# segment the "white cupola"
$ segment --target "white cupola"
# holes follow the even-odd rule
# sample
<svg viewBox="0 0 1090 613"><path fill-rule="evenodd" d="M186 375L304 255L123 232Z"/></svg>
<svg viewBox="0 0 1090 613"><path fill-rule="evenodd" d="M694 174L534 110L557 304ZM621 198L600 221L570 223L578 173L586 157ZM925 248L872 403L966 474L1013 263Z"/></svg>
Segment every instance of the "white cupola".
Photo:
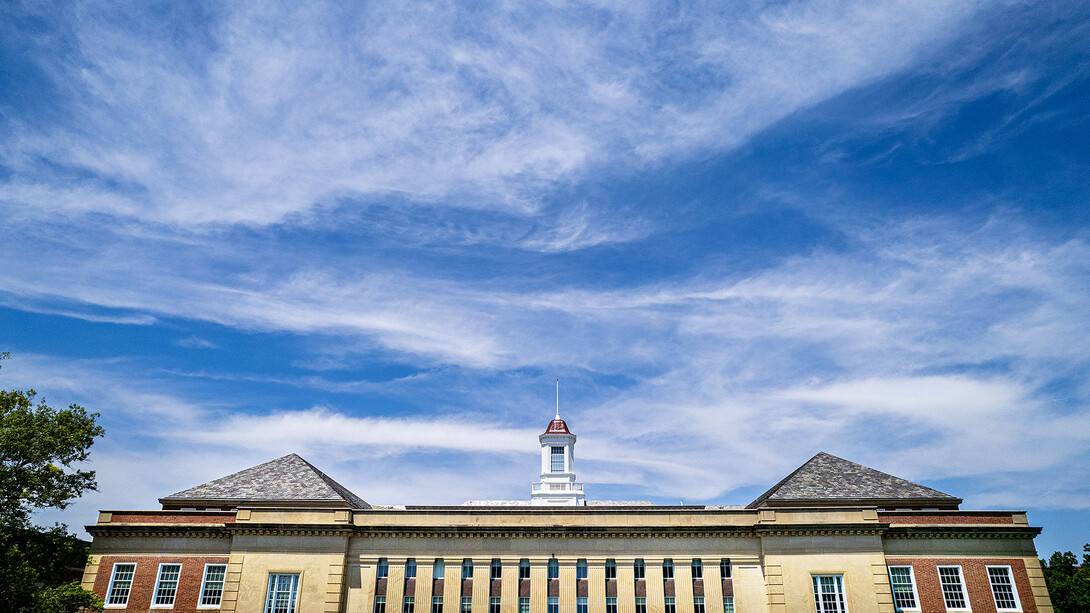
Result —
<svg viewBox="0 0 1090 613"><path fill-rule="evenodd" d="M540 481L532 484L531 505L553 505L582 506L586 504L582 483L576 482L574 466L574 447L577 437L569 430L565 421L560 418L558 406L556 416L549 424L545 432L539 436L541 448L541 468Z"/></svg>

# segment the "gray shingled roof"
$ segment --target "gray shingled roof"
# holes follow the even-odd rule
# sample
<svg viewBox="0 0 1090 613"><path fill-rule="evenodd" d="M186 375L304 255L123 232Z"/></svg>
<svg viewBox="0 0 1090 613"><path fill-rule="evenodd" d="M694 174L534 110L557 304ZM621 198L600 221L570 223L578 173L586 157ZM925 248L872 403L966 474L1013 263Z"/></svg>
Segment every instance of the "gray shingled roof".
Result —
<svg viewBox="0 0 1090 613"><path fill-rule="evenodd" d="M319 503L347 504L352 508L368 509L370 505L296 454L290 454L279 458L159 499L163 503L214 501L247 502L260 502L295 501Z"/></svg>
<svg viewBox="0 0 1090 613"><path fill-rule="evenodd" d="M959 505L961 499L880 471L822 452L816 455L751 503L748 508L773 505L777 503L809 502L824 503L837 502L898 503L933 503L940 506Z"/></svg>

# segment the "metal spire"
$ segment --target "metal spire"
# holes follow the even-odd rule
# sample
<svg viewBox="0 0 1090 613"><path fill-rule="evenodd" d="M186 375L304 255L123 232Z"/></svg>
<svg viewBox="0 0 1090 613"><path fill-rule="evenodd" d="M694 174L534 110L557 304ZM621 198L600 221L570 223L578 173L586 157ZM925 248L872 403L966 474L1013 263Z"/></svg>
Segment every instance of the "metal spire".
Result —
<svg viewBox="0 0 1090 613"><path fill-rule="evenodd" d="M559 380L557 377L556 384L556 414L555 419L560 420L559 411Z"/></svg>

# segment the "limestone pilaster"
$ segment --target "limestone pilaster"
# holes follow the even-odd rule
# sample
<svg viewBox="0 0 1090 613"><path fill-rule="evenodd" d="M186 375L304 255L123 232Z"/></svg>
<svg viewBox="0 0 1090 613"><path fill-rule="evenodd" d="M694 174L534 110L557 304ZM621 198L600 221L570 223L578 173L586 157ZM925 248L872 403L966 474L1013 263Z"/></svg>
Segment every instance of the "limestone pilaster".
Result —
<svg viewBox="0 0 1090 613"><path fill-rule="evenodd" d="M560 613L576 613L577 597L577 567L578 559L573 557L558 558L560 587L559 600Z"/></svg>
<svg viewBox="0 0 1090 613"><path fill-rule="evenodd" d="M461 590L462 584L461 568L462 558L444 558L445 574L444 578L443 609L444 613L460 613Z"/></svg>
<svg viewBox="0 0 1090 613"><path fill-rule="evenodd" d="M588 603L590 613L605 613L605 566L606 558L602 557L595 557L593 558L587 558L588 574Z"/></svg>
<svg viewBox="0 0 1090 613"><path fill-rule="evenodd" d="M617 569L617 585L618 613L635 613L635 602L634 557L615 558Z"/></svg>
<svg viewBox="0 0 1090 613"><path fill-rule="evenodd" d="M644 557L645 566L647 597L647 607L648 613L664 613L664 594L662 565L663 557Z"/></svg>
<svg viewBox="0 0 1090 613"><path fill-rule="evenodd" d="M529 557L531 568L531 582L530 613L547 613L547 594L548 587L547 583L548 563L549 558L545 557Z"/></svg>

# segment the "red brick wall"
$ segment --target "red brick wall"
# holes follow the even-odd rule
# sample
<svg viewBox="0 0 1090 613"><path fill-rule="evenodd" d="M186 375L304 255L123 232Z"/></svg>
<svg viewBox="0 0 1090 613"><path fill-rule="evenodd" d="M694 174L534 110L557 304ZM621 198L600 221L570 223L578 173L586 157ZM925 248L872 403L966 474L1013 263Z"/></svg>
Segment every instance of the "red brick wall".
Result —
<svg viewBox="0 0 1090 613"><path fill-rule="evenodd" d="M207 513L195 514L160 512L148 513L132 512L134 513L112 513L111 523L163 524L201 524L205 523L222 524L235 522L235 513Z"/></svg>
<svg viewBox="0 0 1090 613"><path fill-rule="evenodd" d="M111 607L106 611L139 611L146 612L151 606L160 563L181 563L181 567L178 590L172 611L176 613L196 612L205 565L210 563L227 564L229 558L222 556L190 557L168 556L103 556L100 561L99 568L93 591L105 600L115 563L136 563L133 583L128 602L124 609ZM205 613L213 612L218 609L200 609Z"/></svg>
<svg viewBox="0 0 1090 613"><path fill-rule="evenodd" d="M880 522L894 524L1014 524L1011 513L977 514L934 514L926 513L916 514L909 512L900 513L896 512L879 512L878 517Z"/></svg>
<svg viewBox="0 0 1090 613"><path fill-rule="evenodd" d="M982 559L978 558L968 559L945 558L939 559L909 559L887 558L886 563L890 566L912 566L923 613L935 612L940 613L946 611L937 569L938 566L961 566L970 607L973 613L997 613L986 566L1010 566L1023 613L1037 613L1035 603L1024 564L1021 559L998 558Z"/></svg>

